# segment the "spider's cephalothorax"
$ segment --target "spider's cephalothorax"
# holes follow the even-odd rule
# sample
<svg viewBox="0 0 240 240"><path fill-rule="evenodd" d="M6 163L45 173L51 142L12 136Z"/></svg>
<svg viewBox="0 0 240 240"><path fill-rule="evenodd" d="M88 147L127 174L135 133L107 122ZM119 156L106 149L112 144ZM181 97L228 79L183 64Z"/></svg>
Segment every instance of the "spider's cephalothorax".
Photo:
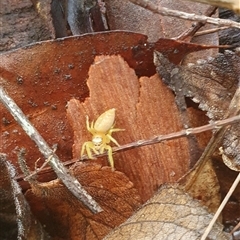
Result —
<svg viewBox="0 0 240 240"><path fill-rule="evenodd" d="M87 154L90 159L93 159L92 152L92 151L96 154L102 154L106 149L108 152L108 159L111 167L114 169L114 163L112 155L112 146L108 145L111 141L113 142L118 146L120 146L116 140L111 136L113 132L122 131L125 129L116 129L112 127L114 127L115 117L115 108L113 108L108 110L99 116L95 123L93 121L90 127L89 123L89 119L87 115L86 121L87 129L92 135L92 141L88 141L83 144L81 152L81 157L84 153L85 149L86 149Z"/></svg>

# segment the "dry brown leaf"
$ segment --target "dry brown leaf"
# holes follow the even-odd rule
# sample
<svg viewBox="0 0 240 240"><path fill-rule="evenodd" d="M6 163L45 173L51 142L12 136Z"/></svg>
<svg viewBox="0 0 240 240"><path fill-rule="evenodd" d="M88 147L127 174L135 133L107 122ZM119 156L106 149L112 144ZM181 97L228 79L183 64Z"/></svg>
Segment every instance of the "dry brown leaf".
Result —
<svg viewBox="0 0 240 240"><path fill-rule="evenodd" d="M66 189L58 180L46 183L32 185L32 189L27 191L26 196L27 200L31 204L31 208L34 213L46 227L46 229L53 238L54 239L90 239L101 239L113 228L125 221L140 205L140 198L134 186L124 174L116 171L113 172L109 167L102 168L100 165L93 163L88 164L84 163L77 163L69 170L72 172L85 188L88 193L95 199L104 211L95 215L90 211L68 191Z"/></svg>
<svg viewBox="0 0 240 240"><path fill-rule="evenodd" d="M138 76L152 76L155 72L155 67L152 60L153 54L153 50L156 49L162 52L178 63L187 53L209 48L209 47L168 39L161 39L155 43L149 43L146 36L140 34L127 32L108 32L104 33L98 33L52 41L43 42L3 54L1 55L0 68L0 75L6 80L0 79L0 83L23 111L29 118L31 122L50 145L57 144L58 145L56 153L62 161L68 161L72 159L71 150L73 142L73 135L71 127L66 119L65 110L66 103L73 97L77 98L82 101L90 94L86 85L86 80L89 68L93 61L95 55L110 54L120 54L135 71ZM18 165L15 150L24 147L27 151L27 161L30 169L34 169L36 160L41 156L35 145L28 137L4 107L0 103L1 121L1 138L0 151L8 153L9 158L18 170ZM56 176L48 170L48 174L45 170L38 175L40 181L50 181ZM25 190L30 186L21 180L21 186ZM43 158L38 163L38 168L43 164ZM111 43L111 49L106 43Z"/></svg>
<svg viewBox="0 0 240 240"><path fill-rule="evenodd" d="M147 43L147 39L144 35L132 33L114 32L116 33L102 33L86 36L54 41L44 42L1 55L0 68L0 73L6 80L0 83L23 111L49 144L58 144L57 153L63 162L64 161L71 159L72 133L71 128L66 120L65 111L65 105L73 96L82 100L88 95L88 90L85 82L89 68L94 58L95 54L121 54L138 73L145 75L148 70L151 75L155 72L153 64L148 60L152 58L152 50L146 54L139 50L137 54L132 51L133 46L141 49L143 44ZM1 121L1 139L0 150L7 153L17 169L18 167L15 150L22 147L26 148L28 153L28 165L33 168L36 160L40 157L39 151L34 144L17 124L4 107L0 103ZM111 42L111 48L109 48L106 42Z"/></svg>
<svg viewBox="0 0 240 240"><path fill-rule="evenodd" d="M0 154L0 217L0 239L17 239L40 240L45 240L50 239L42 227L32 214L30 210L29 206L24 197L18 184L14 178L16 174L14 167L8 162L5 154Z"/></svg>
<svg viewBox="0 0 240 240"><path fill-rule="evenodd" d="M155 14L147 10L135 5L128 1L124 1L124 5L121 1L113 0L105 0L107 9L108 18L108 22L111 29L121 29L128 30L136 32L140 32L148 36L151 41L157 41L158 39L163 37L168 38L173 38L177 37L188 29L192 27L192 22L180 19L170 17L162 16ZM194 13L201 11L202 14L205 14L209 6L203 4L191 3L182 0L178 1L154 0L153 3L162 7L166 7L171 9L189 12ZM151 27L148 26L151 21ZM208 40L212 38L208 36ZM135 19L135 21L132 20Z"/></svg>
<svg viewBox="0 0 240 240"><path fill-rule="evenodd" d="M138 210L134 215L104 238L106 240L116 239L120 240L127 239L139 239L137 240L146 239L164 239L173 240L188 239L195 240L199 239L213 216L205 208L200 205L198 201L194 200L177 185L166 185L161 187L158 193ZM208 239L217 240L229 239L231 237L222 232L223 228L221 224L217 223L209 235Z"/></svg>
<svg viewBox="0 0 240 240"><path fill-rule="evenodd" d="M184 40L200 44L213 45L218 45L218 33L209 34L204 36L194 37L190 34L187 38L185 33L194 28L194 22L177 18L158 15L160 14L155 14L148 10L134 4L129 1L125 0L123 5L121 1L115 0L105 0L108 18L108 23L111 29L123 29L142 33L148 36L149 41L155 42L160 38L175 38L185 36ZM152 0L150 1L158 6L186 12L212 16L213 12L213 7L203 4L187 2L180 0L176 1L162 0ZM195 59L204 58L208 56L215 56L218 50L212 49L204 51L193 53L188 56L188 61L195 61ZM205 30L213 28L212 24L208 24L200 28ZM217 17L217 12L213 17ZM151 27L148 26L150 22Z"/></svg>
<svg viewBox="0 0 240 240"><path fill-rule="evenodd" d="M194 199L200 200L202 205L206 206L213 214L217 210L220 204L221 200L220 189L219 182L214 169L211 161L209 160L204 164L200 166L198 164L185 176L180 180L180 184L184 187L185 192L186 192L191 195Z"/></svg>
<svg viewBox="0 0 240 240"><path fill-rule="evenodd" d="M215 58L210 58L206 60L199 61L197 64L193 64L186 66L177 66L171 63L160 54L156 54L155 63L157 67L157 70L164 82L172 89L176 92L182 92L185 96L193 98L193 101L199 103L199 108L207 112L207 114L211 119L216 120L222 119L227 112L231 100L237 89L239 83L240 69L240 58L238 54L230 51L226 51L225 54L220 54ZM240 126L238 122L229 128L223 139L223 149L225 157L228 157L231 164L232 169L239 170L240 168L240 144L239 140ZM236 106L239 106L239 100L236 100ZM175 83L178 83L178 87L176 87Z"/></svg>
<svg viewBox="0 0 240 240"><path fill-rule="evenodd" d="M57 154L64 161L71 159L72 132L65 115L65 104L73 97L77 98L83 101L89 93L86 84L86 80L89 68L94 60L95 55L110 54L120 54L135 71L138 76L152 76L155 72L155 68L152 60L154 48L169 56L177 62L181 60L185 54L191 52L209 48L205 46L191 44L169 39L161 39L156 43L149 43L146 36L140 34L127 32L105 32L86 35L79 37L61 39L61 40L43 42L3 54L1 55L0 68L0 74L7 81L0 80L0 83L23 111L28 116L30 120L50 145L58 143ZM7 153L17 169L18 166L14 150L23 147L27 149L29 166L33 168L36 160L40 157L39 151L34 144L17 124L4 107L0 103L1 121L1 139L0 150ZM110 49L108 43L112 45ZM174 53L178 50L178 54Z"/></svg>
<svg viewBox="0 0 240 240"><path fill-rule="evenodd" d="M116 122L115 127L125 129L125 132L117 132L112 135L121 145L142 139L148 139L154 135L165 134L182 129L181 121L177 112L177 108L174 102L174 95L164 85L156 75L150 78L144 77L138 79L134 72L120 56L97 56L94 63L91 67L89 73L89 78L87 82L90 92L90 96L82 103L74 99L68 102L68 118L74 130L74 139L73 154L74 158L79 158L82 145L85 141L91 140L91 135L86 128L86 115L88 115L91 121L96 119L103 112L111 108L116 108ZM189 168L189 156L188 143L186 139L178 139L158 144L144 147L114 154L115 165L116 169L125 173L135 185L144 201L150 198L162 183L177 181ZM108 164L106 156L104 164Z"/></svg>

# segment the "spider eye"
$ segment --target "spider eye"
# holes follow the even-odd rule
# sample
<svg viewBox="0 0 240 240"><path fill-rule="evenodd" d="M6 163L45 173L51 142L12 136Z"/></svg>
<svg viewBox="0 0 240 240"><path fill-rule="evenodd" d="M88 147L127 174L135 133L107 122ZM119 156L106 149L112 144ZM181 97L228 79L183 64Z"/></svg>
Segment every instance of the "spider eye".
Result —
<svg viewBox="0 0 240 240"><path fill-rule="evenodd" d="M96 146L100 146L102 143L102 138L100 137L94 137L92 140L93 144Z"/></svg>

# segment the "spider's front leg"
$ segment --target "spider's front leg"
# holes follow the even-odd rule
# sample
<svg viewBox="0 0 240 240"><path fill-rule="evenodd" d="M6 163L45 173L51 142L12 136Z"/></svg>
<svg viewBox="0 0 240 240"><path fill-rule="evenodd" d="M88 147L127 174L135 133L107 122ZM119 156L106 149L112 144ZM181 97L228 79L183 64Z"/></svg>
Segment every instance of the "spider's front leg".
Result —
<svg viewBox="0 0 240 240"><path fill-rule="evenodd" d="M94 121L91 122L91 127L89 123L89 118L86 114L86 126L88 131L92 134L96 133L95 132L94 129Z"/></svg>
<svg viewBox="0 0 240 240"><path fill-rule="evenodd" d="M85 149L86 149L87 155L89 159L95 159L92 155L91 149L95 154L99 154L99 152L95 149L95 145L90 141L86 142L85 142L82 147L81 152L81 159L84 154Z"/></svg>
<svg viewBox="0 0 240 240"><path fill-rule="evenodd" d="M108 154L108 160L111 167L114 172L114 161L112 155L112 147L108 145L105 145L104 149L105 148L107 150Z"/></svg>

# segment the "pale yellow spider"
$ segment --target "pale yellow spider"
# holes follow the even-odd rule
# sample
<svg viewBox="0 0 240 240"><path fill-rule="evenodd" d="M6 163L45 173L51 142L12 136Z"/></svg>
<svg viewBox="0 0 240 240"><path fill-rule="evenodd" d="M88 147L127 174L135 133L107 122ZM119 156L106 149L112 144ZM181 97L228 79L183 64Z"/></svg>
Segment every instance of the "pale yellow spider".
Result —
<svg viewBox="0 0 240 240"><path fill-rule="evenodd" d="M106 149L108 153L108 159L111 167L114 169L114 163L112 155L112 146L108 145L111 141L113 142L118 146L120 146L116 140L111 136L113 132L122 131L125 129L120 129L114 128L115 117L115 113L116 109L114 108L113 108L108 110L102 114L97 118L96 122L92 121L91 126L89 124L89 119L87 115L86 119L86 123L87 129L92 135L92 141L88 141L83 144L81 151L81 158L83 155L86 148L86 150L87 154L90 159L94 159L92 155L92 151L96 154L102 154Z"/></svg>

